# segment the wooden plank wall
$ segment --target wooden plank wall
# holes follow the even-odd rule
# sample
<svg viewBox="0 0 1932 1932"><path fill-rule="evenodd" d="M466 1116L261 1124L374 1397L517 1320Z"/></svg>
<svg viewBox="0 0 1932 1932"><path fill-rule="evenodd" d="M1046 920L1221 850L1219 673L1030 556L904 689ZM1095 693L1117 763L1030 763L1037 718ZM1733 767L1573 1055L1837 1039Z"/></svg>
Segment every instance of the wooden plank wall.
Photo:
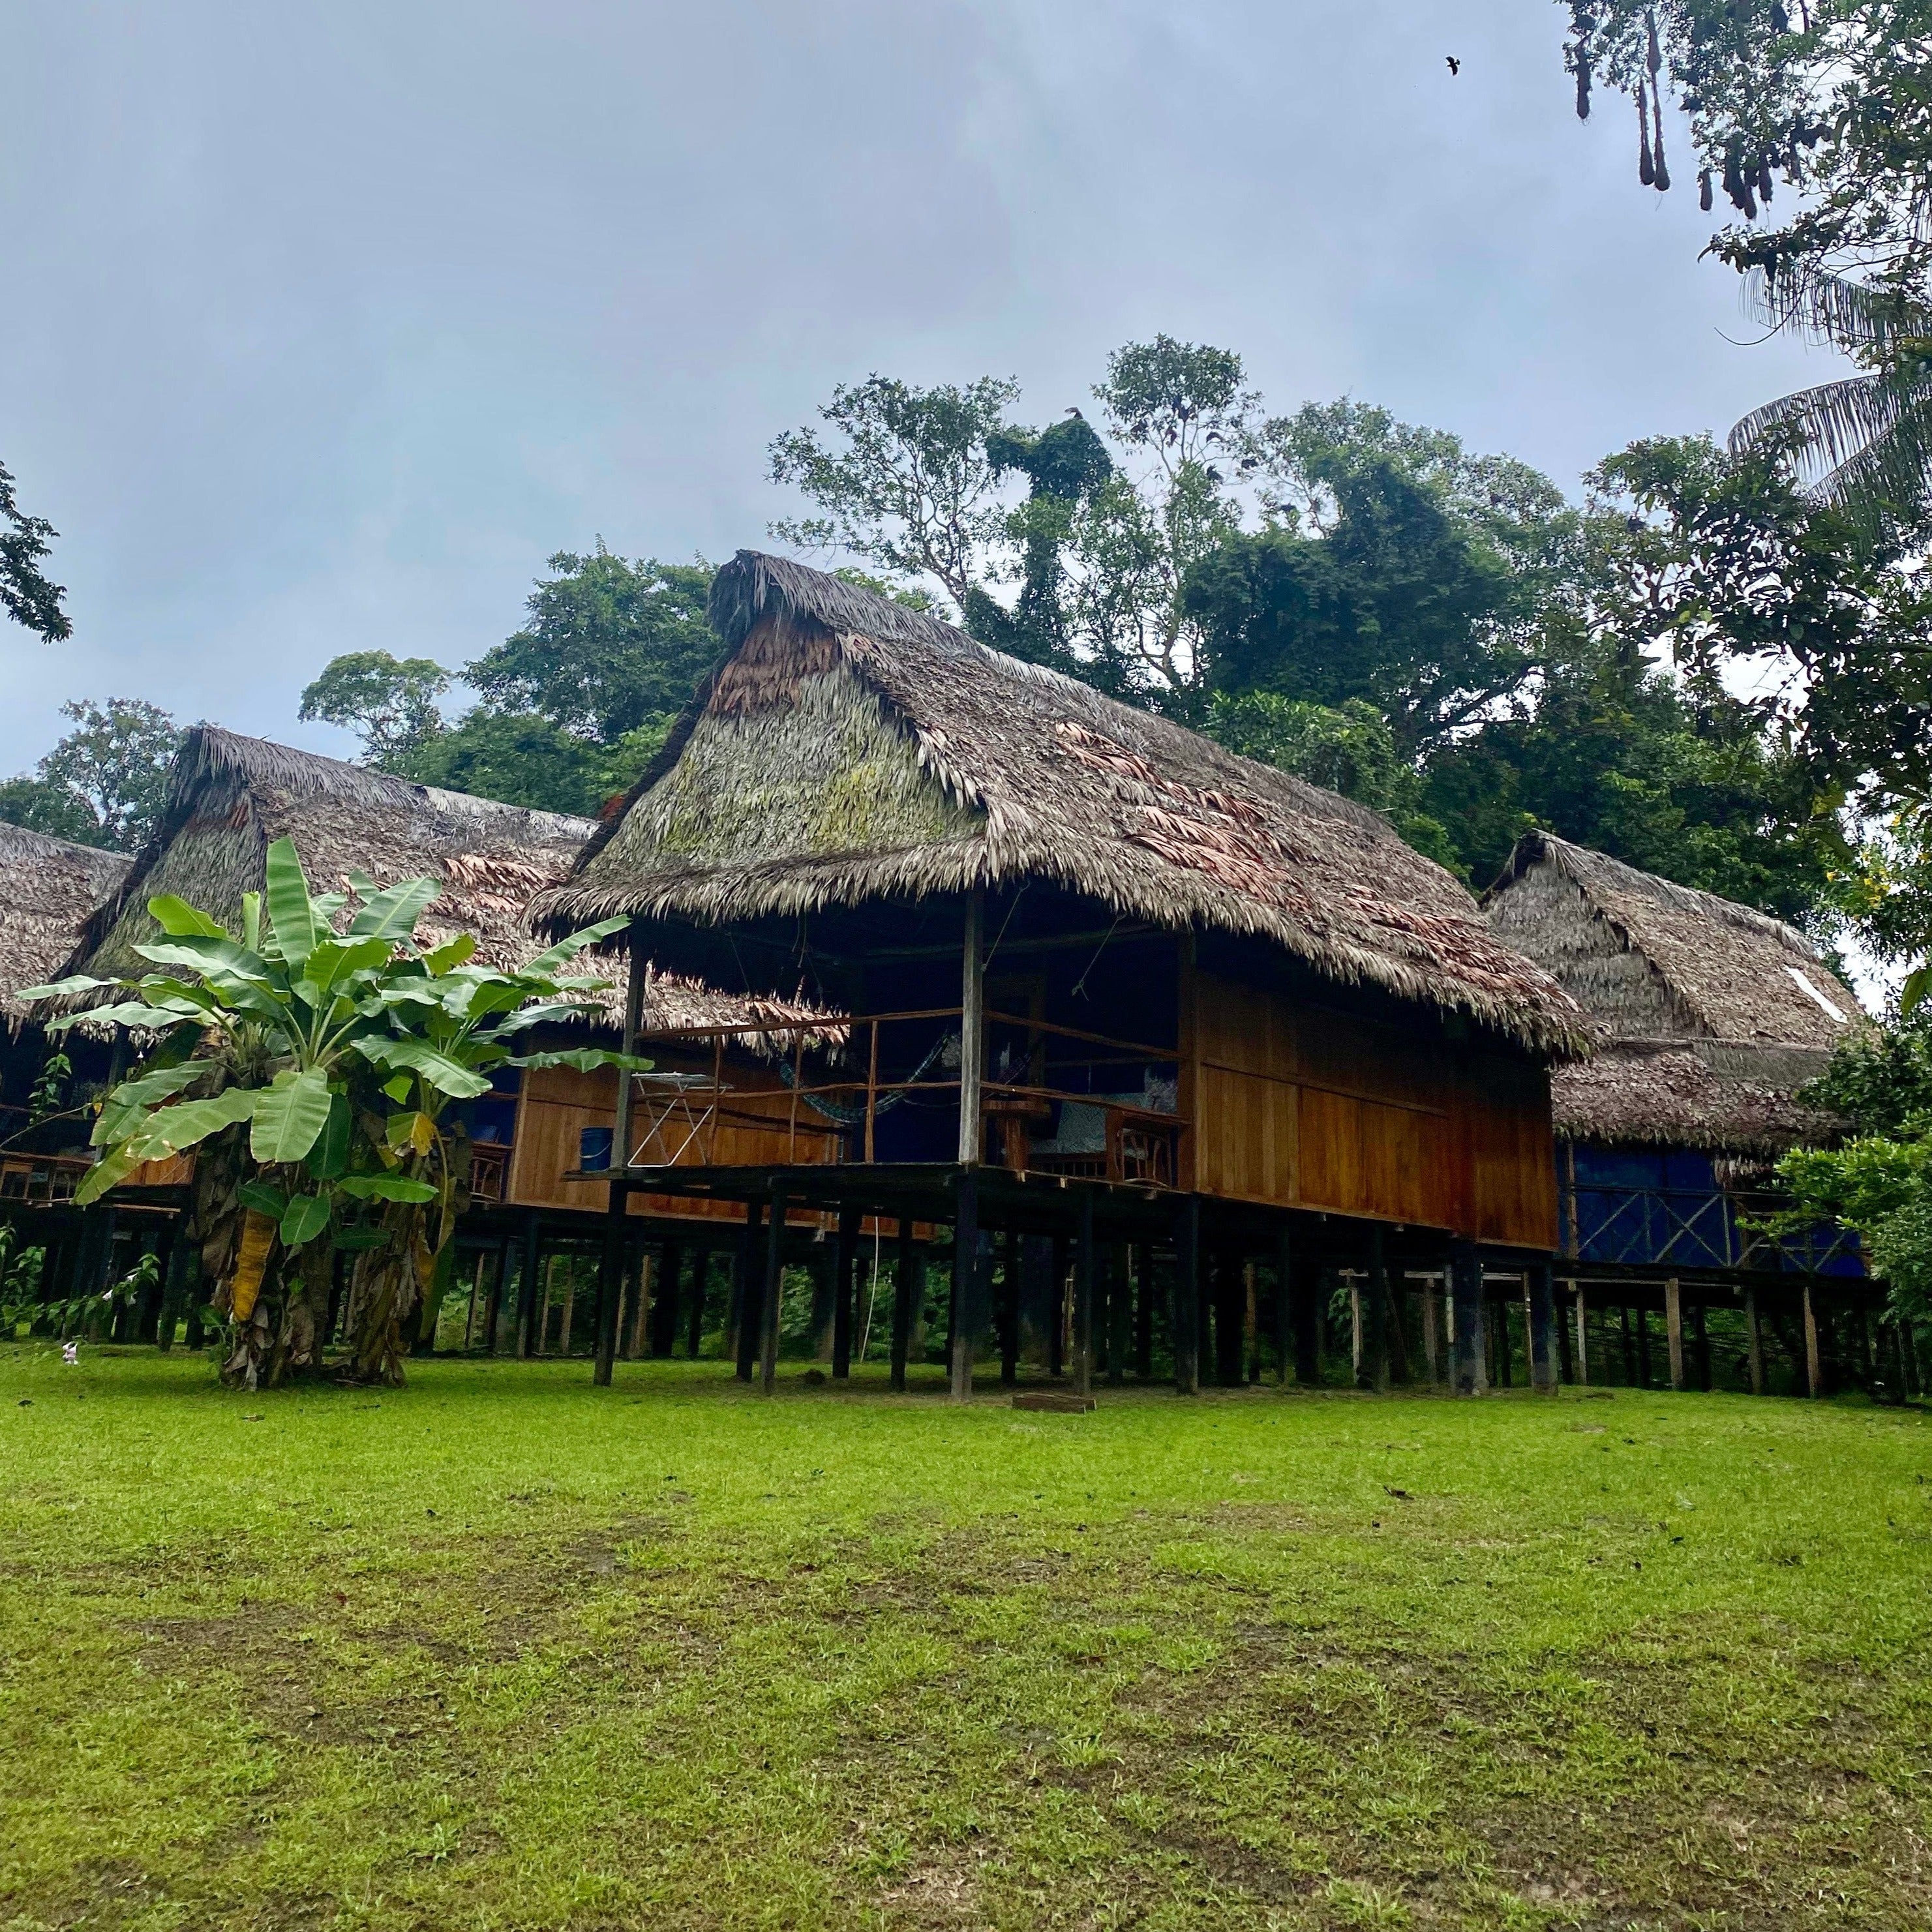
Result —
<svg viewBox="0 0 1932 1932"><path fill-rule="evenodd" d="M605 1212L609 1204L608 1184L563 1179L578 1163L583 1130L615 1126L616 1073L608 1067L587 1072L556 1066L526 1072L506 1188L508 1204ZM734 1166L778 1164L787 1162L790 1096L775 1073L733 1069L734 1108L770 1116L770 1129L743 1124L721 1126L714 1146L688 1148L676 1165ZM742 1209L738 1204L670 1196L633 1195L629 1209L634 1214L742 1221ZM802 1124L796 1142L796 1162L809 1165L830 1158L832 1148L824 1138L809 1134ZM812 1120L808 1110L800 1109L803 1121Z"/></svg>
<svg viewBox="0 0 1932 1932"><path fill-rule="evenodd" d="M1183 980L1187 1086L1182 1109L1193 1118L1194 1186L1218 1198L1326 1210L1449 1230L1486 1241L1553 1248L1557 1226L1547 1074L1516 1059L1447 1042L1432 1043L1343 1010L1292 1004L1284 996L1198 972Z"/></svg>

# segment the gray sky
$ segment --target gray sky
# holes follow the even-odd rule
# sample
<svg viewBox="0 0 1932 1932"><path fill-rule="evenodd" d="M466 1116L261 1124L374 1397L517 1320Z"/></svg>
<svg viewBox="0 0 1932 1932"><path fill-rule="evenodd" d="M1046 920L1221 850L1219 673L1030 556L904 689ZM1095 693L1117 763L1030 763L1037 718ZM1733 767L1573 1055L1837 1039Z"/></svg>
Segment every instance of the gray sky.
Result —
<svg viewBox="0 0 1932 1932"><path fill-rule="evenodd" d="M1661 199L1637 187L1630 104L1600 93L1590 124L1575 121L1551 0L1358 0L1326 7L1233 0L815 0L812 5L332 0L326 7L12 0L0 15L0 174L9 283L0 319L0 448L28 510L52 519L76 634L59 648L1 627L0 774L28 766L58 734L62 698L128 694L319 749L349 749L343 735L295 720L299 689L337 652L376 646L460 664L517 627L531 580L560 548L723 557L793 506L764 479L764 446L845 380L876 369L922 381L1016 374L1036 421L1084 401L1109 349L1161 330L1237 349L1274 407L1350 393L1538 464L1571 489L1584 467L1637 435L1724 428L1752 404L1832 372L1825 356L1782 341L1750 349L1732 274L1696 258L1707 232L1681 136L1678 189Z"/></svg>

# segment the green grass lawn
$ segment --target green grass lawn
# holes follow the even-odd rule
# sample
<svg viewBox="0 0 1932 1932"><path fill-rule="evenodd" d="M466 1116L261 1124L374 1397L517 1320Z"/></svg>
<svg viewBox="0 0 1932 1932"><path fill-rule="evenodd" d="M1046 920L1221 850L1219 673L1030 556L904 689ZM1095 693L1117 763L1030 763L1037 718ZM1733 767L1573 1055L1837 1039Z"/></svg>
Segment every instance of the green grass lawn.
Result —
<svg viewBox="0 0 1932 1932"><path fill-rule="evenodd" d="M226 1396L197 1357L0 1348L0 1928L977 1927L1918 1927L1932 1922L1932 1431L1922 1414L1727 1396L1384 1398L1253 1393L1106 1395L1092 1416L1024 1415L1000 1403L806 1387L794 1369L766 1402L713 1364L620 1365L614 1389L593 1390L586 1364L418 1364L406 1390Z"/></svg>

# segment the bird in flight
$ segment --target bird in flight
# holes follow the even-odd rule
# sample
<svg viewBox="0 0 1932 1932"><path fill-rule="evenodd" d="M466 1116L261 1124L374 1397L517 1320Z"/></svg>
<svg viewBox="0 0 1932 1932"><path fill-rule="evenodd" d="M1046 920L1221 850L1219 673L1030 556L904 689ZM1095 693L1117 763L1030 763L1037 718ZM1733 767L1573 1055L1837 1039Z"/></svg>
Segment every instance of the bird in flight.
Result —
<svg viewBox="0 0 1932 1932"><path fill-rule="evenodd" d="M1459 74L1462 62L1456 56L1445 56L1446 62L1452 77Z"/></svg>

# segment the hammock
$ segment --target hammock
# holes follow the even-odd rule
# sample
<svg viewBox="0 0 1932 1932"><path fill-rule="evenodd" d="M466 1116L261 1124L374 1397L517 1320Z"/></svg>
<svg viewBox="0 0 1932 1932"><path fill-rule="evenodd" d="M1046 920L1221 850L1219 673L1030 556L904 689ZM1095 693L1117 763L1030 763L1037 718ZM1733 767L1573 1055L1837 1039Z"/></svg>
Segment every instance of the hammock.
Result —
<svg viewBox="0 0 1932 1932"><path fill-rule="evenodd" d="M940 1035L902 1088L878 1098L872 1108L874 1119L910 1097L904 1088L919 1082L940 1054L952 1036ZM866 1115L863 1105L851 1106L801 1091L799 1096L806 1106L835 1124L848 1126L862 1124ZM781 1077L786 1087L796 1088L797 1082L790 1063L782 1058L778 1062Z"/></svg>

